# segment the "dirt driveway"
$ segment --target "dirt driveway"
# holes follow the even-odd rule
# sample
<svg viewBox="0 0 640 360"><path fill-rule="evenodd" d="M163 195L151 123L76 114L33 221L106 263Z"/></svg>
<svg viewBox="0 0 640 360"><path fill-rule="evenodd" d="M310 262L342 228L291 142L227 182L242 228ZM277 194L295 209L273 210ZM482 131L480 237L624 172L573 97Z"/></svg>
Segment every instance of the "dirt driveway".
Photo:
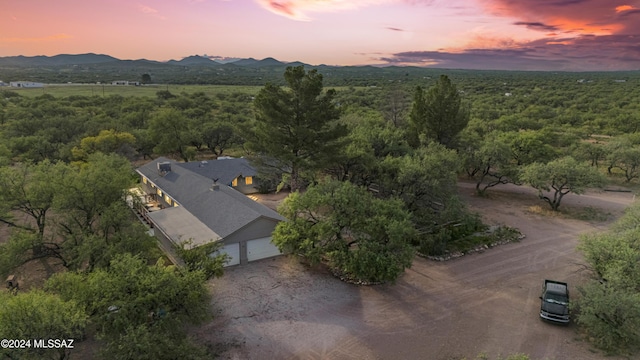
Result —
<svg viewBox="0 0 640 360"><path fill-rule="evenodd" d="M196 334L211 342L226 345L222 358L233 359L431 359L439 360L473 359L482 352L493 358L518 352L529 354L532 359L579 360L606 358L579 339L575 326L557 326L539 321L539 293L544 277L568 281L572 291L585 276L582 259L575 249L578 233L602 230L608 223L595 224L558 217L541 216L527 211L530 205L544 205L530 189L511 186L491 189L489 198L474 197L472 184L460 183L460 194L471 208L482 213L487 222L517 227L527 236L524 240L446 262L436 262L417 257L412 266L396 283L379 286L356 286L343 283L320 268L310 270L293 257L281 257L227 270L222 278L211 281L217 318ZM633 198L633 194L602 192L579 196L567 195L563 207L592 207L617 217Z"/></svg>

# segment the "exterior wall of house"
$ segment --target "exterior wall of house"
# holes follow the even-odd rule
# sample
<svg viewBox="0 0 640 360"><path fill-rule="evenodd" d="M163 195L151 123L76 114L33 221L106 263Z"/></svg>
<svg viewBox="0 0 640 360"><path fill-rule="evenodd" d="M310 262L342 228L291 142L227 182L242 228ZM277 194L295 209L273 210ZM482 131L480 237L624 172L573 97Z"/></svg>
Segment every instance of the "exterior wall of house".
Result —
<svg viewBox="0 0 640 360"><path fill-rule="evenodd" d="M265 218L259 218L243 228L228 236L224 239L224 243L226 244L245 241L255 239L263 238L271 236L278 222L274 220L272 220Z"/></svg>
<svg viewBox="0 0 640 360"><path fill-rule="evenodd" d="M157 201L161 204L162 208L166 208L171 207L176 205L175 201L164 193L162 190L155 187L152 183L147 180L145 183L145 177L142 177L141 186L144 193L152 195L153 200Z"/></svg>
<svg viewBox="0 0 640 360"><path fill-rule="evenodd" d="M244 177L240 176L232 182L231 187L240 192L244 194L252 194L258 192L257 185L255 177Z"/></svg>

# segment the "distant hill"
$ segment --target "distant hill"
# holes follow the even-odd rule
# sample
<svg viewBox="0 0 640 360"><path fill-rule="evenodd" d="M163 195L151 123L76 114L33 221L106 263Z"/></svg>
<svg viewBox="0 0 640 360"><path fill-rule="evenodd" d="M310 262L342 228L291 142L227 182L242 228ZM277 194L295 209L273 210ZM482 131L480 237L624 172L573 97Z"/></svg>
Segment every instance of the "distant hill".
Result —
<svg viewBox="0 0 640 360"><path fill-rule="evenodd" d="M36 56L30 57L22 56L0 57L0 66L23 66L27 67L40 66L78 65L95 64L119 61L117 58L107 55L89 53L75 55L63 54L50 57L44 56Z"/></svg>
<svg viewBox="0 0 640 360"><path fill-rule="evenodd" d="M111 56L98 54L89 53L73 55L64 54L52 56L35 56L31 57L23 56L18 56L0 57L0 66L8 67L61 66L84 65L93 65L109 63L117 64L116 63L159 64L185 66L219 66L225 64L232 64L238 66L259 68L264 67L291 66L299 66L301 65L310 66L300 62L285 63L271 57L260 60L253 58L240 59L232 61L219 62L206 57L195 55L189 56L179 60L170 60L166 62L161 62L144 59L132 60L121 60Z"/></svg>
<svg viewBox="0 0 640 360"><path fill-rule="evenodd" d="M178 61L174 60L167 61L167 64L187 66L200 65L221 65L217 62L208 58L197 55L193 55L182 59Z"/></svg>
<svg viewBox="0 0 640 360"><path fill-rule="evenodd" d="M254 66L281 66L286 64L282 62L275 59L271 57L267 57L269 58L266 58L257 62Z"/></svg>
<svg viewBox="0 0 640 360"><path fill-rule="evenodd" d="M246 59L241 59L230 63L239 66L252 66L258 63L258 60L257 60L253 58L250 58Z"/></svg>

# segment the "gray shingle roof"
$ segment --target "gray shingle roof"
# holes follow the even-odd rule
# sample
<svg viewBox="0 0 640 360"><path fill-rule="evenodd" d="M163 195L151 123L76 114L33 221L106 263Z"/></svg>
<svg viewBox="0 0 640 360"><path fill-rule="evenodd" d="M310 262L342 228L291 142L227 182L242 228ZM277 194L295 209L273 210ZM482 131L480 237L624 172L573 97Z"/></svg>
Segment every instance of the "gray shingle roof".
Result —
<svg viewBox="0 0 640 360"><path fill-rule="evenodd" d="M245 177L250 176L256 176L257 174L256 170L251 166L250 166L246 158L235 158L231 159L226 159L212 160L200 162L174 163L177 165L209 179L218 179L218 183L222 184L231 185L231 182L239 176Z"/></svg>
<svg viewBox="0 0 640 360"><path fill-rule="evenodd" d="M190 240L193 242L186 248L191 248L211 242L221 240L221 237L194 216L184 207L178 206L148 213L148 216L153 220L157 227L176 243Z"/></svg>
<svg viewBox="0 0 640 360"><path fill-rule="evenodd" d="M201 175L188 169L193 165L182 166L189 163L177 163L161 157L137 169L140 174L146 177L159 188L174 199L200 221L221 237L225 238L252 222L262 217L280 221L285 219L276 212L250 199L244 195L219 181L219 190L212 190L212 181L209 177ZM162 176L157 169L158 162L168 162L171 161L171 171Z"/></svg>

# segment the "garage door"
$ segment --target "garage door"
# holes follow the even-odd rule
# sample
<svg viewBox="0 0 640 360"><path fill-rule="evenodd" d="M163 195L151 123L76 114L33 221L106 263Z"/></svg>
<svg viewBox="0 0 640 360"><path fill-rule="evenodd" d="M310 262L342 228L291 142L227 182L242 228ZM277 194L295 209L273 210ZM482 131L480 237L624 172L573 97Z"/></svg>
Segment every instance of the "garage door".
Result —
<svg viewBox="0 0 640 360"><path fill-rule="evenodd" d="M226 245L219 250L213 253L212 256L214 256L220 253L225 253L230 256L230 260L224 265L227 266L237 265L240 263L239 244L240 243L233 243L235 244L230 244Z"/></svg>
<svg viewBox="0 0 640 360"><path fill-rule="evenodd" d="M256 239L247 241L247 257L248 261L252 261L271 257L276 256L282 254L279 250L271 241L271 236L266 238Z"/></svg>

